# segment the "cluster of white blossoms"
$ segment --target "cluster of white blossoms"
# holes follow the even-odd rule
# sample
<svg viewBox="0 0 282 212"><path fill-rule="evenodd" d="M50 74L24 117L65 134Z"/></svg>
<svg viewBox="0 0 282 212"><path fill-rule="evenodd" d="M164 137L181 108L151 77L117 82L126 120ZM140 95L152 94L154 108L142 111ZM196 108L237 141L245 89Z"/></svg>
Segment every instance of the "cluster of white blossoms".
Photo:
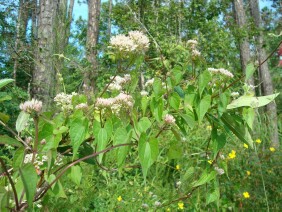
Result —
<svg viewBox="0 0 282 212"><path fill-rule="evenodd" d="M129 74L125 74L124 77L118 76L115 77L113 82L109 85L108 89L112 91L114 90L118 90L118 91L122 90L123 86L127 84L131 81L131 76ZM113 79L113 77L110 78Z"/></svg>
<svg viewBox="0 0 282 212"><path fill-rule="evenodd" d="M164 118L164 122L167 124L174 124L175 123L175 119L172 115L168 114L166 114Z"/></svg>
<svg viewBox="0 0 282 212"><path fill-rule="evenodd" d="M89 106L85 103L81 103L77 105L76 105L75 109L87 109L88 107Z"/></svg>
<svg viewBox="0 0 282 212"><path fill-rule="evenodd" d="M30 100L32 101L27 101L23 103L19 104L21 105L19 106L22 111L29 113L35 112L39 113L42 109L42 102L38 100L34 99Z"/></svg>
<svg viewBox="0 0 282 212"><path fill-rule="evenodd" d="M72 101L72 97L78 94L74 92L72 92L72 94L61 93L57 94L55 98L54 99L55 103L56 101L56 105L61 107L63 109L61 110L66 110L68 111L73 109Z"/></svg>
<svg viewBox="0 0 282 212"><path fill-rule="evenodd" d="M219 175L223 175L225 173L223 169L216 166L215 165L214 169Z"/></svg>
<svg viewBox="0 0 282 212"><path fill-rule="evenodd" d="M114 113L118 114L119 113L121 109L131 109L133 106L134 102L133 97L124 93L120 93L119 95L113 98L97 98L96 103L96 107L101 108L99 109L110 108Z"/></svg>
<svg viewBox="0 0 282 212"><path fill-rule="evenodd" d="M140 92L141 96L147 96L149 93L147 91L143 90Z"/></svg>
<svg viewBox="0 0 282 212"><path fill-rule="evenodd" d="M141 32L139 31L130 31L127 36L123 34L118 35L114 36L110 39L110 46L108 47L116 49L120 51L128 52L139 51L146 51L149 47L149 41L148 37Z"/></svg>
<svg viewBox="0 0 282 212"><path fill-rule="evenodd" d="M192 56L195 57L197 57L201 55L200 51L197 49L198 42L195 40L188 40L187 43L187 45L191 48L192 52Z"/></svg>
<svg viewBox="0 0 282 212"><path fill-rule="evenodd" d="M239 92L232 92L231 95L234 99L235 98L239 96L240 95Z"/></svg>
<svg viewBox="0 0 282 212"><path fill-rule="evenodd" d="M34 164L37 169L39 169L44 163L48 161L48 157L45 155L44 155L40 157L37 153L35 156ZM24 160L24 164L27 164L32 162L32 160L33 154L31 153L27 154L26 153ZM62 165L63 164L62 161L62 155L60 154L58 154L54 164L58 166Z"/></svg>
<svg viewBox="0 0 282 212"><path fill-rule="evenodd" d="M231 78L235 77L234 76L231 72L223 68L215 69L217 68L208 68L208 72L209 71L212 73L217 74L217 73L228 77Z"/></svg>
<svg viewBox="0 0 282 212"><path fill-rule="evenodd" d="M145 84L145 87L152 86L154 82L154 78L147 80Z"/></svg>

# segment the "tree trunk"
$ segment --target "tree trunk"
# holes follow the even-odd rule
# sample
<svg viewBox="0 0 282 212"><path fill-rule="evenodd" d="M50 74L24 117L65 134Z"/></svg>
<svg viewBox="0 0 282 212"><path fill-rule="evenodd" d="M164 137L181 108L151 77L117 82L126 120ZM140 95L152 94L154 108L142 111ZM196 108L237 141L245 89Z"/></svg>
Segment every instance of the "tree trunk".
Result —
<svg viewBox="0 0 282 212"><path fill-rule="evenodd" d="M38 46L36 54L35 69L33 73L33 80L32 85L33 89L32 92L32 96L43 101L43 109L46 110L50 108L54 94L54 88L56 83L55 78L55 74L52 57L53 57L53 52L54 34L53 29L54 19L53 19L56 8L58 2L55 0L41 0L39 5L38 28L38 33L37 46Z"/></svg>
<svg viewBox="0 0 282 212"><path fill-rule="evenodd" d="M250 61L250 45L247 32L246 19L246 17L243 4L243 0L234 0L234 13L237 25L238 25L239 30L245 32L246 34L242 36L239 40L240 55L241 67L244 74L246 74L246 69L247 65ZM251 80L250 78L247 83L251 85L254 85L254 81L252 76Z"/></svg>
<svg viewBox="0 0 282 212"><path fill-rule="evenodd" d="M90 63L90 67L88 71L84 73L84 82L85 90L90 91L94 89L95 91L96 87L96 81L98 74L98 69L97 52L97 48L99 32L100 7L101 3L100 0L88 0L88 22L86 47L87 49L87 58Z"/></svg>
<svg viewBox="0 0 282 212"><path fill-rule="evenodd" d="M274 101L272 102L266 106L266 110L269 117L270 126L270 133L271 145L278 147L279 145L278 131L277 122L277 109L276 104ZM267 62L266 62L259 66L259 70L262 82L262 91L264 95L268 95L273 94L273 85L272 81ZM256 27L260 30L261 24L261 19L258 0L250 0L250 3L251 13ZM260 65L267 57L265 50L263 47L264 42L262 33L261 31L257 37L257 41L258 59Z"/></svg>
<svg viewBox="0 0 282 212"><path fill-rule="evenodd" d="M108 22L108 30L107 34L110 39L111 36L111 21L112 7L112 0L109 0L109 7Z"/></svg>

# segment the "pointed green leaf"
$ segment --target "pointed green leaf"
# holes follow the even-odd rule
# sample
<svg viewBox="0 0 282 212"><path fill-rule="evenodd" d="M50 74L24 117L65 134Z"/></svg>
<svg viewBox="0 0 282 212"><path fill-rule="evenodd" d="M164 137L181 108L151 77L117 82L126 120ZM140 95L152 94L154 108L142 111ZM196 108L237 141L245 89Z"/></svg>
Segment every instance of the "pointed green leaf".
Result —
<svg viewBox="0 0 282 212"><path fill-rule="evenodd" d="M96 139L97 139L97 152L98 152L105 149L108 143L108 139L107 130L105 128L101 128L99 131L98 136ZM99 154L98 158L98 162L101 163L102 159L104 154Z"/></svg>
<svg viewBox="0 0 282 212"><path fill-rule="evenodd" d="M81 145L85 138L87 133L88 127L88 120L84 118L77 118L71 122L69 133L70 135L71 143L73 147L73 156L74 158L76 154L80 145Z"/></svg>
<svg viewBox="0 0 282 212"><path fill-rule="evenodd" d="M252 76L256 69L255 68L254 64L252 63L251 63L247 65L246 70L246 74L245 81L248 81Z"/></svg>
<svg viewBox="0 0 282 212"><path fill-rule="evenodd" d="M204 96L202 100L201 99L200 104L198 108L196 109L198 117L198 122L200 123L204 117L206 113L210 107L211 103L211 96L209 95L205 96Z"/></svg>
<svg viewBox="0 0 282 212"><path fill-rule="evenodd" d="M209 71L205 71L200 75L199 80L199 94L201 98L202 94L202 93L207 85L211 80L211 75Z"/></svg>
<svg viewBox="0 0 282 212"><path fill-rule="evenodd" d="M75 184L79 186L81 181L82 175L82 171L80 166L78 165L74 166L72 166L69 174L68 175L68 176Z"/></svg>
<svg viewBox="0 0 282 212"><path fill-rule="evenodd" d="M22 143L17 140L6 135L2 135L1 137L0 135L0 144L4 144L14 146L21 147L22 145Z"/></svg>
<svg viewBox="0 0 282 212"><path fill-rule="evenodd" d="M178 109L180 105L180 98L178 94L174 93L173 92L172 96L169 97L169 103L172 108L176 110L178 110Z"/></svg>
<svg viewBox="0 0 282 212"><path fill-rule="evenodd" d="M9 121L10 117L9 116L5 114L0 112L0 120L5 123L7 123Z"/></svg>
<svg viewBox="0 0 282 212"><path fill-rule="evenodd" d="M29 119L30 115L29 113L25 113L23 110L19 115L16 122L16 129L18 133L19 131L19 133L24 130Z"/></svg>
<svg viewBox="0 0 282 212"><path fill-rule="evenodd" d="M146 117L144 117L140 119L138 123L138 129L140 133L144 132L148 131L147 130L152 124L148 118Z"/></svg>
<svg viewBox="0 0 282 212"><path fill-rule="evenodd" d="M0 82L0 89L6 85L14 81L13 79L1 79Z"/></svg>
<svg viewBox="0 0 282 212"><path fill-rule="evenodd" d="M246 96L242 96L237 99L233 100L227 107L227 109L232 109L245 106L253 108L256 108L267 105L268 104L274 100L279 94L280 93L276 93L271 95L258 97Z"/></svg>
<svg viewBox="0 0 282 212"><path fill-rule="evenodd" d="M155 138L150 138L149 141L145 133L142 133L140 137L138 148L139 157L142 168L142 173L143 171L144 178L146 178L148 169L154 162L157 159L159 151L158 146L158 140Z"/></svg>
<svg viewBox="0 0 282 212"><path fill-rule="evenodd" d="M19 170L21 178L23 182L26 194L26 196L29 208L30 207L32 207L33 203L33 199L35 195L36 191L37 179L37 174L35 168L33 164L26 164Z"/></svg>
<svg viewBox="0 0 282 212"><path fill-rule="evenodd" d="M210 173L206 170L205 170L198 180L193 183L192 184L193 187L197 187L203 185L203 184L207 183L215 178L217 174L215 171L211 171Z"/></svg>

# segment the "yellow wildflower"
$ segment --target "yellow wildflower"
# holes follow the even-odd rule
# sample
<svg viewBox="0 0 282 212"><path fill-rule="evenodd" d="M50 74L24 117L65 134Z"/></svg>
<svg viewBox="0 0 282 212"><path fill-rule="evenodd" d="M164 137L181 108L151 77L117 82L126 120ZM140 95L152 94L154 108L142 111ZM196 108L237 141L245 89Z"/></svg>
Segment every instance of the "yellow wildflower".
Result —
<svg viewBox="0 0 282 212"><path fill-rule="evenodd" d="M208 160L208 163L211 164L213 163L213 160Z"/></svg>
<svg viewBox="0 0 282 212"><path fill-rule="evenodd" d="M255 142L259 144L262 142L260 139L256 139Z"/></svg>
<svg viewBox="0 0 282 212"><path fill-rule="evenodd" d="M183 202L179 202L178 205L178 209L183 210L184 208L184 203Z"/></svg>
<svg viewBox="0 0 282 212"><path fill-rule="evenodd" d="M244 147L248 149L248 145L244 143Z"/></svg>
<svg viewBox="0 0 282 212"><path fill-rule="evenodd" d="M120 202L122 201L122 197L120 196L116 199Z"/></svg>
<svg viewBox="0 0 282 212"><path fill-rule="evenodd" d="M247 175L250 176L251 174L251 172L250 171L246 171Z"/></svg>
<svg viewBox="0 0 282 212"><path fill-rule="evenodd" d="M234 159L236 156L236 151L232 150L231 153L228 154L228 155L230 159Z"/></svg>
<svg viewBox="0 0 282 212"><path fill-rule="evenodd" d="M180 170L180 165L176 165L176 170Z"/></svg>
<svg viewBox="0 0 282 212"><path fill-rule="evenodd" d="M276 149L273 147L271 147L269 148L271 152L274 152Z"/></svg>
<svg viewBox="0 0 282 212"><path fill-rule="evenodd" d="M244 198L247 198L245 199L250 198L250 196L248 192L244 192L243 194Z"/></svg>
<svg viewBox="0 0 282 212"><path fill-rule="evenodd" d="M209 125L205 128L208 130L212 130L212 126Z"/></svg>

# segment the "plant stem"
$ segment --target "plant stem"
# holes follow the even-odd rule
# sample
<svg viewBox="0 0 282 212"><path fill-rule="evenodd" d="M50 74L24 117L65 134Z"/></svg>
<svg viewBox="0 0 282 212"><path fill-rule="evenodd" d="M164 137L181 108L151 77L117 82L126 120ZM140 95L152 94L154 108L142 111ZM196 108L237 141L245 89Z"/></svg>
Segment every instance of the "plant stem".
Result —
<svg viewBox="0 0 282 212"><path fill-rule="evenodd" d="M14 196L16 206L17 212L19 209L19 204L16 190L15 185L11 177L9 172L8 171L4 162L2 159L3 158L0 158L0 162L4 170L4 172L6 172L8 178L12 188Z"/></svg>
<svg viewBox="0 0 282 212"><path fill-rule="evenodd" d="M98 152L95 152L89 155L82 158L80 158L71 163L64 168L52 182L48 185L44 191L37 196L38 197L33 200L36 201L43 197L46 192L53 186L66 171L73 166L81 162L90 158L98 156L100 154L105 153L111 151L111 150L122 146L126 146L133 145L132 143L126 143L124 144L120 144L113 146L107 148Z"/></svg>
<svg viewBox="0 0 282 212"><path fill-rule="evenodd" d="M36 157L38 146L38 117L37 115L32 119L34 120L35 128L35 138L34 142L33 151L32 163L34 163Z"/></svg>

